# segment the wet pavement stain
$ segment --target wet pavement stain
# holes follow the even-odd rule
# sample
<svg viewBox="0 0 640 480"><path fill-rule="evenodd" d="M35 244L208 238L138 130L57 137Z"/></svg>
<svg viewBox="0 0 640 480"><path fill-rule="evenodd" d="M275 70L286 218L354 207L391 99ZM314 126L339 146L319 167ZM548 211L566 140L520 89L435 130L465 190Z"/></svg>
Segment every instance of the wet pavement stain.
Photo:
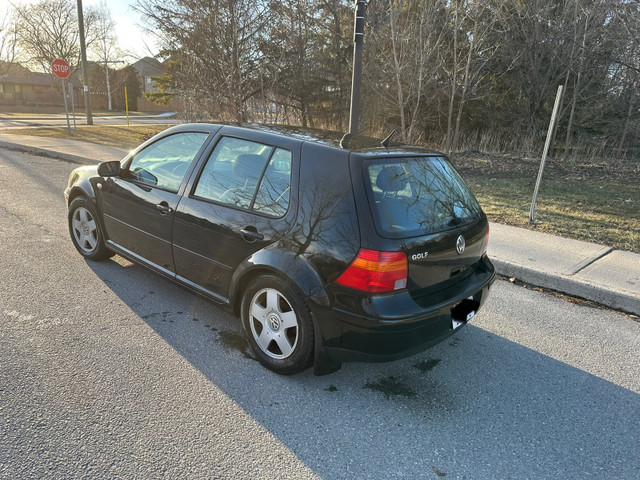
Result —
<svg viewBox="0 0 640 480"><path fill-rule="evenodd" d="M450 346L455 347L462 341L459 338L455 337L454 337L452 341L452 342L449 343Z"/></svg>
<svg viewBox="0 0 640 480"><path fill-rule="evenodd" d="M234 332L226 331L218 331L218 340L222 345L225 349L231 349L235 350L239 352L246 358L254 360L254 358L251 353L250 348L245 337L242 335Z"/></svg>
<svg viewBox="0 0 640 480"><path fill-rule="evenodd" d="M432 466L432 469L437 476L441 478L446 476L446 473L442 472L434 466Z"/></svg>
<svg viewBox="0 0 640 480"><path fill-rule="evenodd" d="M386 399L388 399L392 396L401 396L409 398L416 396L416 392L397 378L392 376L383 378L376 382L369 382L363 386L363 388L381 392L384 394Z"/></svg>
<svg viewBox="0 0 640 480"><path fill-rule="evenodd" d="M166 322L171 312L167 311L162 311L164 312L153 312L146 315L141 315L141 318L146 321L149 320L156 319L154 318L161 317L162 322Z"/></svg>
<svg viewBox="0 0 640 480"><path fill-rule="evenodd" d="M426 373L430 371L442 361L439 359L428 359L430 360L423 361L413 365L413 367L423 373Z"/></svg>

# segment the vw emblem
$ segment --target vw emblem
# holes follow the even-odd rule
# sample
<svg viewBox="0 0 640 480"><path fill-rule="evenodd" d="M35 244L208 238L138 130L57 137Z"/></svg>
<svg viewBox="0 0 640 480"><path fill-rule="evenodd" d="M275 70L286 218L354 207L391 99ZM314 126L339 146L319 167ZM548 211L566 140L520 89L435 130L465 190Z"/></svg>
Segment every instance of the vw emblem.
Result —
<svg viewBox="0 0 640 480"><path fill-rule="evenodd" d="M278 316L274 314L271 314L268 318L269 325L272 331L278 331L280 327L280 320Z"/></svg>
<svg viewBox="0 0 640 480"><path fill-rule="evenodd" d="M465 250L466 244L464 237L461 235L457 238L456 245L456 249L458 254L462 254Z"/></svg>

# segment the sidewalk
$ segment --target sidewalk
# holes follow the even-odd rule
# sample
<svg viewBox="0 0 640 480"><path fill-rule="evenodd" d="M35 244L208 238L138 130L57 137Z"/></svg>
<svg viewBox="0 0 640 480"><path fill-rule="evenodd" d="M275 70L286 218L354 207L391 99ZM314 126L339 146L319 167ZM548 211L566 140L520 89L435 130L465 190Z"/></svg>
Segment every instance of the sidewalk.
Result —
<svg viewBox="0 0 640 480"><path fill-rule="evenodd" d="M591 301L619 310L640 315L640 255L631 252L617 251L602 245L559 237L526 229L491 223L488 253L499 273L533 285L547 288Z"/></svg>
<svg viewBox="0 0 640 480"><path fill-rule="evenodd" d="M81 164L96 163L103 161L116 160L120 160L127 155L128 151L123 149L63 138L56 138L20 135L0 132L0 147L12 150L18 150L37 155L46 156Z"/></svg>
<svg viewBox="0 0 640 480"><path fill-rule="evenodd" d="M500 274L517 279L529 284L550 289L640 316L640 254L613 250L606 246L564 238L525 229L491 223L491 227L488 253ZM61 159L79 164L96 163L109 160L119 160L128 154L126 150L67 139L37 137L0 133L0 147Z"/></svg>

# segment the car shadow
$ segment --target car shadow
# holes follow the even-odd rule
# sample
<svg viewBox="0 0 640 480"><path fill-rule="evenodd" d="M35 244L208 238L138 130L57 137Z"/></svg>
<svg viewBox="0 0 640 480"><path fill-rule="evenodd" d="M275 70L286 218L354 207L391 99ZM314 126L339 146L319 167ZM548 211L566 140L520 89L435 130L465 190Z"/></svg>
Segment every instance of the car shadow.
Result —
<svg viewBox="0 0 640 480"><path fill-rule="evenodd" d="M473 325L468 325L454 337L422 354L388 364L345 364L340 372L317 378L310 370L290 377L274 374L258 364L244 339L239 321L224 309L142 267L117 257L101 263L87 262L94 272L125 304L196 369L293 452L322 478L604 478L638 478L640 442L640 395ZM491 315L490 300L482 315Z"/></svg>

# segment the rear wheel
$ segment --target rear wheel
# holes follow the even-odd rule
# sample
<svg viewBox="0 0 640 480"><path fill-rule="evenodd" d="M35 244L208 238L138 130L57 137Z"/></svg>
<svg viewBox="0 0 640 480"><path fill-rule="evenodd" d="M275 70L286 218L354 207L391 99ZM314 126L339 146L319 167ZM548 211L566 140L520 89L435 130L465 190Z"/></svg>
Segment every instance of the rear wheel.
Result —
<svg viewBox="0 0 640 480"><path fill-rule="evenodd" d="M101 229L93 203L84 197L78 197L72 201L69 207L68 218L70 235L74 245L80 254L91 260L102 260L114 255L112 251L107 248L104 242L104 236Z"/></svg>
<svg viewBox="0 0 640 480"><path fill-rule="evenodd" d="M308 307L296 289L274 275L267 275L258 278L250 283L243 296L241 313L243 325L249 344L261 363L268 368L280 374L293 374L304 370L310 366L312 361L314 339L312 319Z"/></svg>

